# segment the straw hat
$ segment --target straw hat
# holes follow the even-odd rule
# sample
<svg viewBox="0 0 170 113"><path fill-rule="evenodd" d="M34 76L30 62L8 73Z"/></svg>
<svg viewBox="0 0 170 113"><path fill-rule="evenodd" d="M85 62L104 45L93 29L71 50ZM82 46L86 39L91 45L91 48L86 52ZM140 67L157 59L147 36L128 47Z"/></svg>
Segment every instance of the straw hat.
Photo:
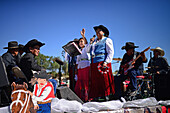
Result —
<svg viewBox="0 0 170 113"><path fill-rule="evenodd" d="M159 47L154 48L156 49L151 49L151 51L155 51L155 50L160 52L160 56L164 56L165 54L164 50Z"/></svg>

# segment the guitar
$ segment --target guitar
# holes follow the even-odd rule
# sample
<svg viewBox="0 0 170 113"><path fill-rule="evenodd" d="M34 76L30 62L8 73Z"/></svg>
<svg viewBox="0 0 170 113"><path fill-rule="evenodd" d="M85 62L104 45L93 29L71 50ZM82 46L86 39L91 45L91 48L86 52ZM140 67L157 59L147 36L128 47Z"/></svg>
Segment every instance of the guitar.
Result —
<svg viewBox="0 0 170 113"><path fill-rule="evenodd" d="M143 53L149 50L151 47L149 47L147 48L140 53L135 59L133 59L129 62L121 66L122 67L124 71L124 75L127 75L129 70L133 68L134 66L135 61L141 56L141 53Z"/></svg>

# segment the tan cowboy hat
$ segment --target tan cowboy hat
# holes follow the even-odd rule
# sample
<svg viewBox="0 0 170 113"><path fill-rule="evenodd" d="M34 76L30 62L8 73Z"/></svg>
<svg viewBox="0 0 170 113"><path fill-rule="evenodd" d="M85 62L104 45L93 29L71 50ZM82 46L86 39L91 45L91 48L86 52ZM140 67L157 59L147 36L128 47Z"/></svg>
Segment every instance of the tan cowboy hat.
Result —
<svg viewBox="0 0 170 113"><path fill-rule="evenodd" d="M164 50L159 47L154 48L156 49L151 49L151 51L155 51L155 50L159 51L161 56L164 56L165 54Z"/></svg>

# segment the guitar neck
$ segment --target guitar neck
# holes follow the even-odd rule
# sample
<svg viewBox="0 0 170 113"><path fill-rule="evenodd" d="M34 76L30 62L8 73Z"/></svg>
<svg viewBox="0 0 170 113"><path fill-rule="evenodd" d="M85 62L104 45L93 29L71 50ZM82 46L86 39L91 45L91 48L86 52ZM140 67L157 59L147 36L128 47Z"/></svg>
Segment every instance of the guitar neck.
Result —
<svg viewBox="0 0 170 113"><path fill-rule="evenodd" d="M132 64L133 62L137 62L135 61L142 55L140 54L133 60Z"/></svg>
<svg viewBox="0 0 170 113"><path fill-rule="evenodd" d="M141 55L141 53L143 53L149 50L151 47L149 47L147 48L143 51L134 59L132 63L136 61Z"/></svg>

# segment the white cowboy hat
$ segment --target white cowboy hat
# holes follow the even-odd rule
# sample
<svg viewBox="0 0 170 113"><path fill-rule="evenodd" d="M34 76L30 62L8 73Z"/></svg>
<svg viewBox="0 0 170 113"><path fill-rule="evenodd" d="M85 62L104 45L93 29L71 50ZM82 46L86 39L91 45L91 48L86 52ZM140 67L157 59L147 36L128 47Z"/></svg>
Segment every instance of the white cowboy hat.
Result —
<svg viewBox="0 0 170 113"><path fill-rule="evenodd" d="M151 51L155 51L155 50L159 51L161 56L164 56L165 53L164 50L159 47L154 48L156 49L151 49Z"/></svg>

